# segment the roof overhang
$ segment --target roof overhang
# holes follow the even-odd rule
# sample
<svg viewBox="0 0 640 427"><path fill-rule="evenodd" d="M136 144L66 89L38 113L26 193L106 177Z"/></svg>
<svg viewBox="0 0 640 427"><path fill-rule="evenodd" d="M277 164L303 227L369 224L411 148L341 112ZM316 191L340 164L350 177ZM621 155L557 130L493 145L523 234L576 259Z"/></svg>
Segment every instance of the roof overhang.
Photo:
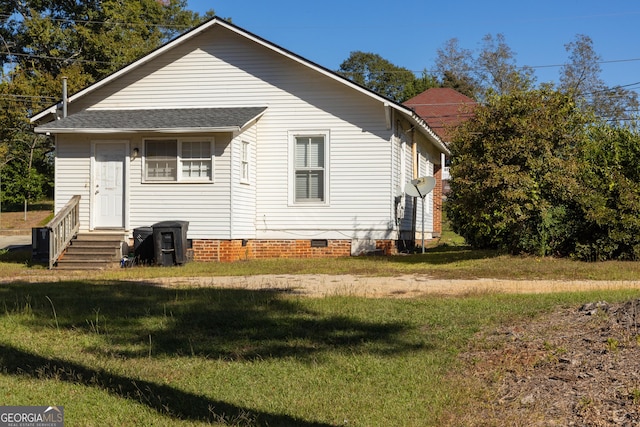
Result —
<svg viewBox="0 0 640 427"><path fill-rule="evenodd" d="M61 119L49 122L36 127L35 131L39 133L56 134L68 133L97 134L122 133L201 133L224 132L238 132L257 120L265 113L267 107L231 107L227 108L195 108L161 109L119 110L85 110Z"/></svg>
<svg viewBox="0 0 640 427"><path fill-rule="evenodd" d="M420 132L426 136L429 141L434 144L436 148L446 155L450 155L450 150L446 143L443 141L427 123L427 122L418 115L411 109L402 106L397 103L395 106L397 110L407 118L411 124L417 128Z"/></svg>

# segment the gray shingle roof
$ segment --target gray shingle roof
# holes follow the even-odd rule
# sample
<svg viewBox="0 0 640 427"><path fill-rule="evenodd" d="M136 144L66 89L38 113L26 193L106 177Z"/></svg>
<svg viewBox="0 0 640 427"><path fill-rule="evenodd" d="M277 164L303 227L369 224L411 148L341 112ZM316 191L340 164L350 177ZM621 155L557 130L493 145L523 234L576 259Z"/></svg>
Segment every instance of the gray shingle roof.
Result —
<svg viewBox="0 0 640 427"><path fill-rule="evenodd" d="M196 108L172 109L120 110L85 110L69 116L65 118L40 125L35 130L42 133L47 132L53 133L74 132L136 132L147 131L151 132L174 131L227 131L238 130L259 116L265 111L266 107L233 107L228 108Z"/></svg>

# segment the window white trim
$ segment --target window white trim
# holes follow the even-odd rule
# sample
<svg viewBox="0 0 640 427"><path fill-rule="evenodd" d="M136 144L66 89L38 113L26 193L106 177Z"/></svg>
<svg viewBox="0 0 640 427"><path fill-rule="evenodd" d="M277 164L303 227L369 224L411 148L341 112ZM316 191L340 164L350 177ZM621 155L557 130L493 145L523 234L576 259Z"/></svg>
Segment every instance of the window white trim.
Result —
<svg viewBox="0 0 640 427"><path fill-rule="evenodd" d="M142 173L142 183L213 183L215 174L215 142L213 137L150 137L143 138ZM175 143L175 154L171 153L167 156L165 168L167 169L166 173L172 175L165 177L149 177L149 169L148 144L152 142L164 142L168 144ZM199 157L193 154L187 158L185 151L189 149L191 143L197 143L209 143L209 155L204 157ZM207 176L201 177L196 176L194 177L185 175L185 168L189 163L195 168L192 173L194 173L202 168L208 172ZM175 160L171 160L175 156Z"/></svg>
<svg viewBox="0 0 640 427"><path fill-rule="evenodd" d="M330 131L326 130L298 130L298 131L288 131L289 154L288 171L289 205L294 206L328 206L330 201L329 183L330 179L329 173L330 169ZM323 138L323 143L322 150L318 155L321 159L321 165L310 165L302 170L296 167L296 152L297 141L301 138ZM315 170L322 175L319 183L321 186L321 197L314 199L302 200L296 196L296 176L299 171L306 171L311 173Z"/></svg>
<svg viewBox="0 0 640 427"><path fill-rule="evenodd" d="M251 164L252 164L251 159L251 142L247 140L241 140L240 145L240 183L245 184L250 184Z"/></svg>

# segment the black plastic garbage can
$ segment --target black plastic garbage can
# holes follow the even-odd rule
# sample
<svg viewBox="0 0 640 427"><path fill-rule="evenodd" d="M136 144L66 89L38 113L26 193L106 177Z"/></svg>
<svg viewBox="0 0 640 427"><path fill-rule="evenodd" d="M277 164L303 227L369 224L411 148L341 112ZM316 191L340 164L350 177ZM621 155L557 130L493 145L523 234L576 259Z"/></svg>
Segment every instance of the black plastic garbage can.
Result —
<svg viewBox="0 0 640 427"><path fill-rule="evenodd" d="M185 263L187 259L186 255L187 245L187 241L188 221L163 221L153 225L153 239L155 259L156 265L165 266L180 265Z"/></svg>
<svg viewBox="0 0 640 427"><path fill-rule="evenodd" d="M143 264L150 264L154 262L155 258L153 239L153 228L149 226L135 228L133 233L134 247L134 253L136 258L136 262Z"/></svg>
<svg viewBox="0 0 640 427"><path fill-rule="evenodd" d="M46 227L40 227L38 228L32 228L32 260L39 263L42 262L49 263L50 247L50 229Z"/></svg>

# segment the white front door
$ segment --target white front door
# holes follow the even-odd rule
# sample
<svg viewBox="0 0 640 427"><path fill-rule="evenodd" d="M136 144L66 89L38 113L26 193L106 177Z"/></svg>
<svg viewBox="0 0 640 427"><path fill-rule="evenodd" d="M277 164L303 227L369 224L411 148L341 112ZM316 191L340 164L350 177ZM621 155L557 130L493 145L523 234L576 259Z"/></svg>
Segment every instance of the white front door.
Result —
<svg viewBox="0 0 640 427"><path fill-rule="evenodd" d="M112 142L95 142L94 147L93 184L93 210L94 228L124 228L124 202L125 162L128 152L128 141L114 141Z"/></svg>

